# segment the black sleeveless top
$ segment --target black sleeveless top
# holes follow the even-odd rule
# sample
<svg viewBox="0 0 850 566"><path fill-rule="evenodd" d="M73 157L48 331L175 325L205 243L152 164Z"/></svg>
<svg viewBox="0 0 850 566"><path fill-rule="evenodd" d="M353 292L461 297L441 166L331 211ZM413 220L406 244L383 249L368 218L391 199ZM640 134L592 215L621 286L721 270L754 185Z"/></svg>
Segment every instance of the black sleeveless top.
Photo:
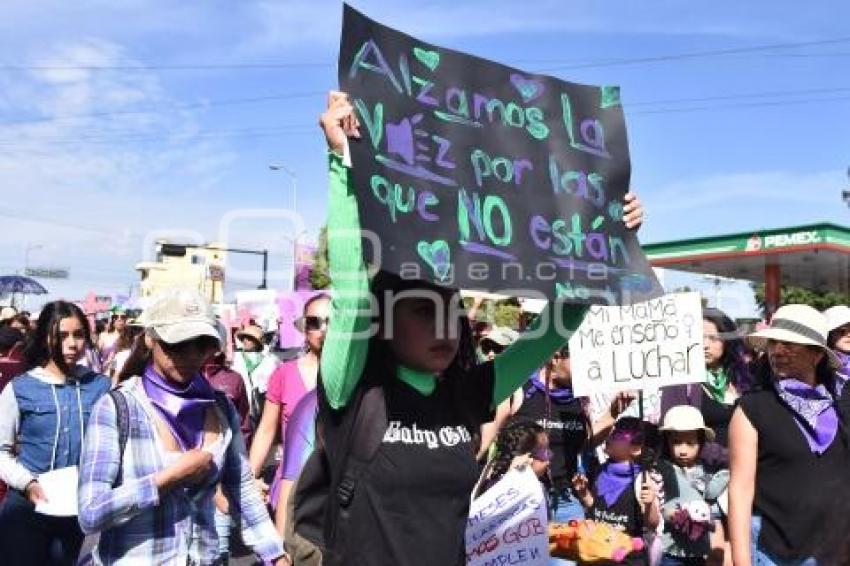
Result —
<svg viewBox="0 0 850 566"><path fill-rule="evenodd" d="M846 421L839 410L841 423L838 435L832 445L820 456L813 454L791 411L780 399L774 390L770 389L746 394L738 401L741 409L758 433L758 451L753 514L761 516L762 524L758 542L762 548L781 559L798 559L809 557L815 553L818 540L825 526L830 524L830 515L836 495L847 482L850 468L850 451L847 444Z"/></svg>
<svg viewBox="0 0 850 566"><path fill-rule="evenodd" d="M558 403L552 398L550 419L546 421L546 406L547 402L545 393L529 383L524 390L525 397L513 420L531 420L546 428L549 438L549 446L553 454L550 464L550 473L555 487L560 488L569 485L577 469L577 457L585 448L588 435L588 422L580 399L573 399L566 403Z"/></svg>
<svg viewBox="0 0 850 566"><path fill-rule="evenodd" d="M360 479L349 507L336 534L346 566L452 566L465 563L464 535L471 492L481 471L476 461L473 435L481 424L492 419L491 403L494 379L493 363L479 365L456 384L440 379L433 394L425 396L397 378L383 380L388 423L381 445Z"/></svg>

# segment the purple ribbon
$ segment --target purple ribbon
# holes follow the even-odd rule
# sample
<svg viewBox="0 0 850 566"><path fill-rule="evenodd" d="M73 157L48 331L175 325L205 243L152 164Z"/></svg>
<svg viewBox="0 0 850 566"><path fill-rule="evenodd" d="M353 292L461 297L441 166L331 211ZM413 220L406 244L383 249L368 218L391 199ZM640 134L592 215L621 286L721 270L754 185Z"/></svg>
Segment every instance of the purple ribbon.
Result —
<svg viewBox="0 0 850 566"><path fill-rule="evenodd" d="M214 391L205 378L198 372L188 384L182 385L168 380L154 370L150 363L144 371L142 382L146 395L165 421L183 451L190 450L202 446L206 409L215 402Z"/></svg>
<svg viewBox="0 0 850 566"><path fill-rule="evenodd" d="M775 388L780 398L791 410L795 418L796 423L806 439L812 452L819 455L825 452L836 438L838 429L838 416L834 407L834 400L824 385L820 384L814 387L796 379L790 378L775 382Z"/></svg>
<svg viewBox="0 0 850 566"><path fill-rule="evenodd" d="M597 478L596 485L596 491L605 501L608 507L613 506L626 489L633 483L640 473L640 467L636 464L629 462L608 462L603 466L601 471Z"/></svg>

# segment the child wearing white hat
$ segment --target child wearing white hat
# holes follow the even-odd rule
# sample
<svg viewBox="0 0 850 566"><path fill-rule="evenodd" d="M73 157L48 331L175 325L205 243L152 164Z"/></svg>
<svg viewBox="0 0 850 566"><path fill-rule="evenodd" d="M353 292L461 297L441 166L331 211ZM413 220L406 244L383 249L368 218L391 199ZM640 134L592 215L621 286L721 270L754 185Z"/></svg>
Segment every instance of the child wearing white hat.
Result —
<svg viewBox="0 0 850 566"><path fill-rule="evenodd" d="M710 478L700 461L700 453L706 442L714 441L714 431L705 425L701 412L693 406L680 405L672 408L666 414L661 429L664 441L662 456L659 466L665 478L665 501L662 507L662 516L664 520L663 555L660 564L666 566L702 565L714 546L721 553L723 542L719 521L715 521L710 507L705 498L706 488ZM718 533L719 537L712 537L712 532Z"/></svg>

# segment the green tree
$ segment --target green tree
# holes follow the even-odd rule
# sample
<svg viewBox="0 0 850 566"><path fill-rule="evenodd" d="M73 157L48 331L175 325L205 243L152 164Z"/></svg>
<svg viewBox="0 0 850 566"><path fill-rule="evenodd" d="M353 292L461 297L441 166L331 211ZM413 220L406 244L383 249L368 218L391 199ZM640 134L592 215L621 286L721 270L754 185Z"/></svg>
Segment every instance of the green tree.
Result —
<svg viewBox="0 0 850 566"><path fill-rule="evenodd" d="M313 264L310 275L310 280L314 289L326 289L330 287L331 282L329 274L328 252L327 233L327 227L323 226L320 232L317 249L314 254L313 260Z"/></svg>
<svg viewBox="0 0 850 566"><path fill-rule="evenodd" d="M800 287L790 286L781 286L780 305L793 304L805 304L821 311L833 306L850 304L850 295L831 291L819 292ZM756 284L753 287L757 304L764 312L765 306L765 284Z"/></svg>

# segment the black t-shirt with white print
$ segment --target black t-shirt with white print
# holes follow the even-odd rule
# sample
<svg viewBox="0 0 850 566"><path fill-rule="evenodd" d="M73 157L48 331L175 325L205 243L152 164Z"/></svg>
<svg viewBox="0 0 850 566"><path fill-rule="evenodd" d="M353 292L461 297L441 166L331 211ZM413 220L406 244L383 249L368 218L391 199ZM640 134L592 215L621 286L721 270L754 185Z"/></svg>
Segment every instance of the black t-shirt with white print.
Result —
<svg viewBox="0 0 850 566"><path fill-rule="evenodd" d="M464 563L464 534L471 492L481 472L475 458L473 435L481 424L492 419L491 402L494 382L493 363L479 365L456 384L440 379L433 394L425 396L398 378L383 380L388 422L382 443L358 484L357 493L350 507L350 532L346 534L345 563L354 566L451 566Z"/></svg>

